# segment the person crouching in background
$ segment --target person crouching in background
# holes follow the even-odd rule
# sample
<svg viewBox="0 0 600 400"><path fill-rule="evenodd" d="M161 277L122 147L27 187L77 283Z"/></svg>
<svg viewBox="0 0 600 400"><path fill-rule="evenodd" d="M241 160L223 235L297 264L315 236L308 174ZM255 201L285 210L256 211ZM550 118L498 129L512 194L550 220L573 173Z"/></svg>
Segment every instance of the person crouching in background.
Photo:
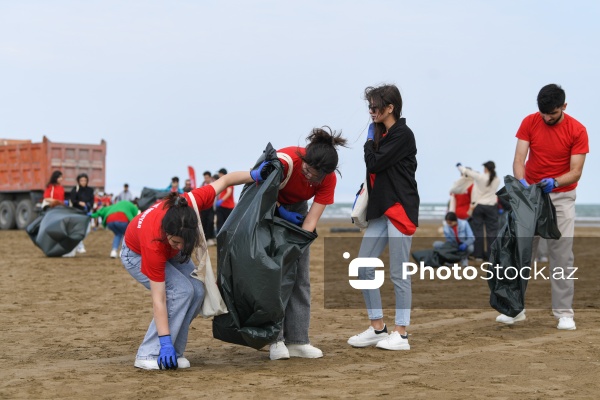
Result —
<svg viewBox="0 0 600 400"><path fill-rule="evenodd" d="M109 229L114 233L114 237L112 247L110 254L110 258L117 258L119 246L120 246L129 223L139 212L137 205L129 201L121 201L115 204L101 208L91 215L92 218L102 218L102 223L104 227Z"/></svg>

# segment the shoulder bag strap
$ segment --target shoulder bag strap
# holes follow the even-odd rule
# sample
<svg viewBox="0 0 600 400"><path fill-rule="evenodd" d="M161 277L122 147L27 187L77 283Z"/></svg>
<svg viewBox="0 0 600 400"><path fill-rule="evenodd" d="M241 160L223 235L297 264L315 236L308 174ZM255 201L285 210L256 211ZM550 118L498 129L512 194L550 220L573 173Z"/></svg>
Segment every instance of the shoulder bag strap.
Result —
<svg viewBox="0 0 600 400"><path fill-rule="evenodd" d="M277 157L287 162L288 166L288 171L286 177L282 182L279 187L279 191L285 187L289 180L292 174L293 168L293 163L292 159L288 154L280 152L277 152Z"/></svg>

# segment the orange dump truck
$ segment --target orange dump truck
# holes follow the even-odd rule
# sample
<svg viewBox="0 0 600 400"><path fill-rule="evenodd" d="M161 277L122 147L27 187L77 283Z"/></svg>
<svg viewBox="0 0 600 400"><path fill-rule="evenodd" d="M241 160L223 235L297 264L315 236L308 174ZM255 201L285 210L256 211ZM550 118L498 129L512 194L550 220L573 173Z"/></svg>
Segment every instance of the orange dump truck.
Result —
<svg viewBox="0 0 600 400"><path fill-rule="evenodd" d="M99 145L67 143L53 143L44 136L41 143L33 143L29 140L20 140L0 139L0 229L23 229L37 216L44 192L53 171L60 170L63 174L62 184L65 189L65 196L68 200L69 191L76 185L76 177L81 173L86 173L89 178L89 186L104 192L105 185L106 143L103 139Z"/></svg>

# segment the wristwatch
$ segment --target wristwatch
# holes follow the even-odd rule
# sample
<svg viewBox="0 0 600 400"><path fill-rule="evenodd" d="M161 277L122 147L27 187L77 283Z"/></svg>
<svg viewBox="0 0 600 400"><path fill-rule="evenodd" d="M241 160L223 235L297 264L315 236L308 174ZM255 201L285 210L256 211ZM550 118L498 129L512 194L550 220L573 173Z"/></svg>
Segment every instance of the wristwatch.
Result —
<svg viewBox="0 0 600 400"><path fill-rule="evenodd" d="M558 188L559 186L559 184L556 178L554 180L554 188Z"/></svg>

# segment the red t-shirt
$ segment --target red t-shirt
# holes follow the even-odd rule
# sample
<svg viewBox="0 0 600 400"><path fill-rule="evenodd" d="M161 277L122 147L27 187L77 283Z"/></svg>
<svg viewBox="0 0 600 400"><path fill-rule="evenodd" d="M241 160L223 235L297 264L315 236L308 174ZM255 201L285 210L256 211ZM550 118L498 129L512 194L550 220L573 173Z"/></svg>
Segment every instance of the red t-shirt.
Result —
<svg viewBox="0 0 600 400"><path fill-rule="evenodd" d="M570 172L570 159L572 155L589 153L588 135L585 127L575 119L566 114L560 123L550 126L545 123L539 113L534 113L524 119L516 135L516 138L529 142L529 152L528 159L525 165L525 178L528 183L532 184L540 182L543 178L555 178ZM554 192L565 192L573 190L577 186L577 182L570 185L558 187Z"/></svg>
<svg viewBox="0 0 600 400"><path fill-rule="evenodd" d="M126 214L122 212L116 212L107 216L106 221L106 223L117 222L122 222L129 223L129 220Z"/></svg>
<svg viewBox="0 0 600 400"><path fill-rule="evenodd" d="M473 188L472 184L467 190L467 192L462 194L453 194L455 201L455 213L459 219L469 219L468 211L470 207L471 203L471 193Z"/></svg>
<svg viewBox="0 0 600 400"><path fill-rule="evenodd" d="M165 263L170 259L177 255L178 250L172 248L166 240L161 240L162 236L161 226L162 220L167 211L163 206L163 202L161 201L156 203L143 213L135 217L128 226L125 235L125 243L131 250L142 256L141 267L141 272L154 282L161 282L165 281ZM199 210L203 210L212 207L216 194L212 185L208 185L193 190L187 193L180 194L188 200L188 206L193 207L188 195L193 195L196 200Z"/></svg>
<svg viewBox="0 0 600 400"><path fill-rule="evenodd" d="M320 183L312 183L307 180L302 173L302 160L297 153L298 152L304 156L306 151L304 147L286 147L277 151L287 154L291 157L293 165L292 175L284 188L279 191L278 200L280 204L293 204L310 199L314 197L314 202L325 205L334 204L334 193L337 180L334 172L327 174ZM288 169L288 165L286 161L280 158L284 168L284 180L287 175Z"/></svg>
<svg viewBox="0 0 600 400"><path fill-rule="evenodd" d="M64 187L61 185L56 185L50 184L52 185L48 185L43 195L43 198L52 198L52 199L60 201L61 203L64 202Z"/></svg>
<svg viewBox="0 0 600 400"><path fill-rule="evenodd" d="M234 186L231 186L227 188L228 189L223 191L219 194L218 198L221 199L225 196L228 190L231 189L231 195L219 205L221 207L229 209L233 209L235 205L234 196Z"/></svg>

